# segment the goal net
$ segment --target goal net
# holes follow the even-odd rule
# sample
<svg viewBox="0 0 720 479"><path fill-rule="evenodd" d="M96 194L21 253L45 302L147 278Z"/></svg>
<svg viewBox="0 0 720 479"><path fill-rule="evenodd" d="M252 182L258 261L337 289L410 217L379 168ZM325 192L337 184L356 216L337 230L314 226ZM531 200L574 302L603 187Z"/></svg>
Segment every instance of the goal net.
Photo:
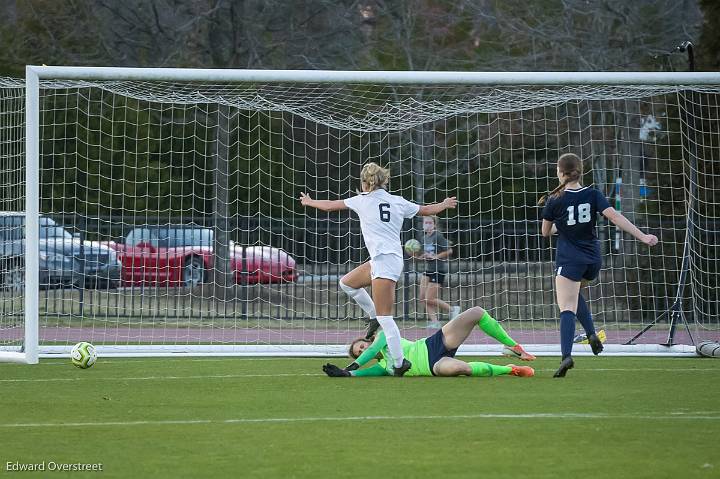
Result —
<svg viewBox="0 0 720 479"><path fill-rule="evenodd" d="M22 354L37 327L40 355L66 354L77 341L93 342L101 355L212 354L342 355L350 341L364 332L364 313L338 288L339 277L368 259L356 217L348 211L329 213L303 208L297 199L302 191L320 199L341 199L356 194L361 167L370 160L391 168L390 192L424 205L456 195L459 207L440 216L438 228L453 248L438 296L451 307L483 306L520 342L536 353L558 354L559 316L554 297L554 242L541 237L538 198L557 185L555 166L559 154L572 151L584 159L584 184L596 186L629 220L660 238L652 250L600 219L597 229L603 252L603 270L585 292L597 328L605 331L607 353L690 353L694 339L719 339L720 186L719 75L666 74L659 80L651 74L443 74L363 72L287 72L52 68L29 67L28 81L0 78L0 240L3 246L0 268L0 350ZM405 338L430 336L425 261L408 259L397 287L395 317ZM500 346L477 330L460 352L500 353ZM422 217L406 221L401 240L423 239ZM26 177L34 185L38 195L26 195ZM441 305L437 319L444 324L449 318ZM671 336L675 347L658 346Z"/></svg>

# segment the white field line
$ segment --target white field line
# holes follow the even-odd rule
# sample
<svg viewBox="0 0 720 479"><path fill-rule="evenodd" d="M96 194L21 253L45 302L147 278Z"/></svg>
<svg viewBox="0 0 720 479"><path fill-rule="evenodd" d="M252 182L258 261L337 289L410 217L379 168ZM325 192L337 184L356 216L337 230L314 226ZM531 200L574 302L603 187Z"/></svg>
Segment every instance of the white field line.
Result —
<svg viewBox="0 0 720 479"><path fill-rule="evenodd" d="M123 377L101 376L92 376L68 378L40 378L36 379L28 378L0 379L0 383L25 382L67 382L91 380L126 381L174 380L211 379L232 379L236 378L281 377L312 376L322 377L326 375L315 373L280 373L276 374L239 374L217 375L168 376Z"/></svg>
<svg viewBox="0 0 720 479"><path fill-rule="evenodd" d="M696 371L701 372L715 371L720 372L720 367L714 368L644 368L579 368L573 371L573 374L586 371L599 372L643 372L647 371L664 372L680 371L681 372L692 372ZM536 369L536 371L554 371L557 369ZM520 365L531 365L531 363L522 362Z"/></svg>
<svg viewBox="0 0 720 479"><path fill-rule="evenodd" d="M104 364L114 365L119 364L134 364L147 362L170 361L197 362L202 362L245 361L277 361L300 360L320 360L324 359L329 360L337 359L337 357L329 357L325 358L315 357L297 357L293 358L289 357L226 357L219 357L198 358L188 357L167 357L109 358L101 357ZM43 366L67 366L68 358L61 359L57 358L50 359L40 361Z"/></svg>
<svg viewBox="0 0 720 479"><path fill-rule="evenodd" d="M92 380L103 381L130 381L173 380L218 379L266 378L285 377L324 377L325 375L321 373L287 373L265 374L243 374L209 375L171 376L150 376L128 377L98 376L87 374L89 375L70 378L12 378L0 379L0 383L21 383L44 382L68 382ZM720 372L720 368L644 368L640 369L634 368L593 368L588 369L579 369L572 374L584 372L637 372L641 371L664 372ZM554 372L556 369L536 369L537 372Z"/></svg>
<svg viewBox="0 0 720 479"><path fill-rule="evenodd" d="M708 420L720 420L720 410L712 415L699 415L680 413L674 413L655 415L637 415L627 414L623 415L595 413L569 413L485 414L463 415L423 415L401 416L355 416L333 417L284 417L211 419L124 421L77 422L59 423L0 423L0 429L39 428L96 427L118 427L184 425L227 424L249 424L258 423L262 424L279 423L283 424L317 422L380 421L451 420L515 419L558 419L581 420L595 419L608 420Z"/></svg>

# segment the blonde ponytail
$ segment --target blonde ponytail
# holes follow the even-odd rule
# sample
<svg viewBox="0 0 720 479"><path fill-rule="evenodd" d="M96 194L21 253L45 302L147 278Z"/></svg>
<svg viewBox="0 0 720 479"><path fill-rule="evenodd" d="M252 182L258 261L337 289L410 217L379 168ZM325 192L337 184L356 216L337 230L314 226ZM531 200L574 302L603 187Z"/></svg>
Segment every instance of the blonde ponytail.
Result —
<svg viewBox="0 0 720 479"><path fill-rule="evenodd" d="M383 188L386 188L390 177L390 173L389 169L383 168L374 162L370 162L363 166L360 176L361 182L368 186L368 191L372 191Z"/></svg>

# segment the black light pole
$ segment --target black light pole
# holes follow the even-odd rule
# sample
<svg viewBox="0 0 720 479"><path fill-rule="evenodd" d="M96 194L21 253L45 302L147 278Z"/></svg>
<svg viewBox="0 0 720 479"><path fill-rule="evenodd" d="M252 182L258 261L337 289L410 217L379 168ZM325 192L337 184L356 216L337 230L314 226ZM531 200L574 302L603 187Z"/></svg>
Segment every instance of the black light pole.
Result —
<svg viewBox="0 0 720 479"><path fill-rule="evenodd" d="M693 72L695 71L695 65L693 45L691 41L686 41L677 46L675 51L683 53L683 52L687 52L688 60L688 71Z"/></svg>

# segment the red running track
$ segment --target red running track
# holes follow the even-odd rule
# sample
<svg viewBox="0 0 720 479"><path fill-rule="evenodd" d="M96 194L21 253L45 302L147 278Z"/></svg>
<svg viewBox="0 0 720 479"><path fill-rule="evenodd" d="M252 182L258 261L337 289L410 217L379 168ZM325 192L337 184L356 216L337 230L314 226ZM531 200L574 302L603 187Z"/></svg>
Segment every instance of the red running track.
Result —
<svg viewBox="0 0 720 479"><path fill-rule="evenodd" d="M40 327L40 342L74 343L81 341L116 344L133 343L160 344L346 344L363 334L360 330L297 329L231 328L164 327L160 328L114 327ZM559 342L559 332L543 330L537 331L514 329L509 329L508 333L520 344L554 344ZM648 331L635 342L639 344L660 344L667 340L668 331L667 324ZM614 331L606 330L608 344L623 344L639 331ZM21 340L24 334L22 328L17 327L0 330L0 343ZM431 335L437 330L431 329L406 329L402 331L404 338L412 340ZM697 340L711 340L720 341L720 330L704 330L697 333L693 332ZM490 344L495 342L479 331L474 331L467 344ZM675 336L675 343L690 344L688 336L684 328L677 328Z"/></svg>

